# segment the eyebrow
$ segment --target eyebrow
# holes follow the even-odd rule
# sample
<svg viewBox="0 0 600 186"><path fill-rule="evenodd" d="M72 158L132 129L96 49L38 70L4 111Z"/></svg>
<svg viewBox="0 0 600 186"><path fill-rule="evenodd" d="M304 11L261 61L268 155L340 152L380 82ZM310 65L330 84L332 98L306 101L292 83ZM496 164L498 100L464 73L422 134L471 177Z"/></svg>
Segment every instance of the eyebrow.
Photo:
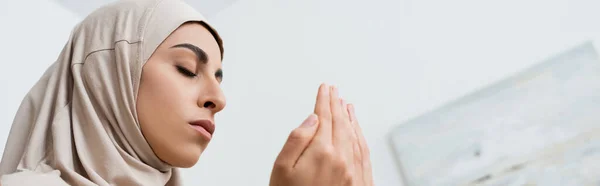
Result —
<svg viewBox="0 0 600 186"><path fill-rule="evenodd" d="M200 48L192 44L186 43L181 43L183 44L178 44L171 47L172 48L185 48L190 50L196 55L197 59L197 61L203 64L206 64L208 61L208 55Z"/></svg>
<svg viewBox="0 0 600 186"><path fill-rule="evenodd" d="M208 62L208 55L200 48L192 44L186 43L181 43L183 44L178 44L171 47L172 48L185 48L191 50L196 55L198 63L207 64ZM223 70L219 68L215 74L215 77L219 78L221 81L223 77Z"/></svg>

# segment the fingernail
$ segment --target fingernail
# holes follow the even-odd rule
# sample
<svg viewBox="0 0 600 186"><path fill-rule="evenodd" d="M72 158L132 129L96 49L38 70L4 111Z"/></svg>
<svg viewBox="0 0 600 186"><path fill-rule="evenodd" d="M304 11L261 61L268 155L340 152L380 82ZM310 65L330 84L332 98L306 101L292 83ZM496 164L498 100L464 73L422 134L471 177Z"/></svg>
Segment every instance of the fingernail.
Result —
<svg viewBox="0 0 600 186"><path fill-rule="evenodd" d="M340 99L340 103L342 106L346 106L346 101L344 99Z"/></svg>
<svg viewBox="0 0 600 186"><path fill-rule="evenodd" d="M338 91L336 86L332 85L331 86L331 93L336 96L338 95Z"/></svg>
<svg viewBox="0 0 600 186"><path fill-rule="evenodd" d="M328 87L331 87L326 84L322 84L324 85L323 88L324 86L323 94L327 96L329 96L329 90L330 88Z"/></svg>
<svg viewBox="0 0 600 186"><path fill-rule="evenodd" d="M317 116L315 114L311 114L311 116L310 114L301 125L300 127L310 127L315 125L317 121Z"/></svg>

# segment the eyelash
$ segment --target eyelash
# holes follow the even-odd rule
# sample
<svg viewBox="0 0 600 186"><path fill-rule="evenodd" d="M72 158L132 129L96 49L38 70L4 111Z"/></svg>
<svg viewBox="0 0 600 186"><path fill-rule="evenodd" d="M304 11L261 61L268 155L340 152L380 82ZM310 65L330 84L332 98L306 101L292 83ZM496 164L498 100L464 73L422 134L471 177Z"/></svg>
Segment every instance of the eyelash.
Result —
<svg viewBox="0 0 600 186"><path fill-rule="evenodd" d="M187 77L192 78L197 76L198 75L185 68L180 66L176 66L177 70L183 75Z"/></svg>

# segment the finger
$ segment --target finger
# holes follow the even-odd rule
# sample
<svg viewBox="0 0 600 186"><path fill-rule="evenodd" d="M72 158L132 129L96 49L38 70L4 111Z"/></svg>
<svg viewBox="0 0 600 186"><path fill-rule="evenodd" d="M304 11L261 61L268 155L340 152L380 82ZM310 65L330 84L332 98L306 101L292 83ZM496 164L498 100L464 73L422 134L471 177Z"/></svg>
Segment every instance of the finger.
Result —
<svg viewBox="0 0 600 186"><path fill-rule="evenodd" d="M330 103L332 117L333 145L338 149L347 149L351 148L349 141L348 135L350 131L348 127L349 123L348 117L344 117L340 99L339 96L338 90L335 86L331 86L330 93L331 91L330 98Z"/></svg>
<svg viewBox="0 0 600 186"><path fill-rule="evenodd" d="M349 141L347 142L351 143L351 149L350 149L353 154L354 163L356 167L360 167L361 161L360 156L361 158L360 152L360 148L358 140L356 133L356 131L351 121L348 105L348 104L344 99L340 99L341 106L342 110L342 114L348 124L350 132L346 132L349 137Z"/></svg>
<svg viewBox="0 0 600 186"><path fill-rule="evenodd" d="M333 139L333 144L336 151L340 152L343 160L350 171L354 175L360 175L355 168L355 159L357 158L354 154L354 144L356 140L352 139L354 131L352 128L350 121L345 113L347 113L346 108L342 106L341 101L337 87L332 86L331 91L331 107L333 122L332 121ZM357 178L356 176L353 176L353 180Z"/></svg>
<svg viewBox="0 0 600 186"><path fill-rule="evenodd" d="M330 107L330 93L329 88L326 84L322 84L319 88L314 113L319 116L319 125L317 133L315 137L315 141L323 144L330 145L332 144L332 119Z"/></svg>
<svg viewBox="0 0 600 186"><path fill-rule="evenodd" d="M342 108L343 117L348 119L346 120L349 122L351 122L351 120L348 108L348 104L345 99L340 99L341 108Z"/></svg>
<svg viewBox="0 0 600 186"><path fill-rule="evenodd" d="M352 123L356 132L357 139L360 150L361 157L362 161L362 165L363 177L365 179L366 185L373 185L372 171L370 157L370 152L360 126L357 119L354 106L353 104L348 104L348 109Z"/></svg>
<svg viewBox="0 0 600 186"><path fill-rule="evenodd" d="M290 134L275 162L276 167L283 168L293 168L298 160L310 143L317 130L318 117L314 114L311 114L302 124L301 126L293 130Z"/></svg>
<svg viewBox="0 0 600 186"><path fill-rule="evenodd" d="M368 155L368 149L366 145L366 141L363 135L362 130L360 126L356 117L354 105L352 104L348 104L348 112L350 116L351 120L351 125L353 126L357 140L361 149L361 153L364 159L365 158L369 158L363 156Z"/></svg>
<svg viewBox="0 0 600 186"><path fill-rule="evenodd" d="M361 149L357 135L357 134L354 122L353 124L351 118L349 104L343 99L342 98L342 103L343 113L350 123L352 130L353 131L349 133L352 137L352 148L354 156L353 162L355 167L359 168L356 170L359 171L358 175L360 175L362 179L363 170L362 172L361 168L362 170L362 160Z"/></svg>
<svg viewBox="0 0 600 186"><path fill-rule="evenodd" d="M354 105L349 103L348 103L346 107L348 114L350 122L351 122L353 127L356 127L357 123L356 121L356 117L354 111Z"/></svg>

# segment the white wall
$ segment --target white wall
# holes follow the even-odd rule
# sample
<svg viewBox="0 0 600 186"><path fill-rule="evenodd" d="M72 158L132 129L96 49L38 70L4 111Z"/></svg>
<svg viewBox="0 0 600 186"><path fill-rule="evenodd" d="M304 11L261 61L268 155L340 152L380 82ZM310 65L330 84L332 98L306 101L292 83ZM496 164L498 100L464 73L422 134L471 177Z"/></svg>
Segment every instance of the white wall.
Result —
<svg viewBox="0 0 600 186"><path fill-rule="evenodd" d="M438 0L403 1L377 0L363 1L351 0L244 0L221 12L212 20L225 39L225 92L228 97L228 108L219 116L217 135L197 167L187 172L187 177L199 177L196 183L207 182L211 185L267 185L272 162L289 132L312 110L317 86L322 81L339 85L343 95L357 105L358 115L371 149L376 185L403 185L390 149L388 134L393 127L428 110L487 85L589 39L599 42L600 24L597 24L600 14L598 1L574 0L526 0L485 1L467 0L448 1Z"/></svg>
<svg viewBox="0 0 600 186"><path fill-rule="evenodd" d="M58 5L54 1L44 0L20 0L16 1L4 1L0 2L0 54L2 63L0 63L0 85L2 88L0 92L0 152L4 152L4 147L12 122L14 116L22 100L25 95L51 63L57 58L67 40L71 30L80 19L79 17L69 11Z"/></svg>
<svg viewBox="0 0 600 186"><path fill-rule="evenodd" d="M216 136L196 167L184 171L187 185L267 185L272 163L290 131L295 127L312 111L316 90L321 81L338 85L343 96L357 105L357 111L371 150L376 185L401 185L401 180L388 144L388 134L391 128L406 120L467 93L514 73L554 54L591 38L597 43L600 38L598 21L600 4L591 0L525 0L486 1L466 0L447 1L439 0L372 0L368 1L346 0L241 0L213 17L211 21L223 35L226 45L224 90L228 98L228 107L218 116ZM11 121L22 97L59 53L73 25L80 19L51 1L41 0L0 2L0 20L3 24L0 33L0 54L4 61L0 70L0 86L5 87L0 94L0 143L4 144ZM25 6L32 1L35 6Z"/></svg>

